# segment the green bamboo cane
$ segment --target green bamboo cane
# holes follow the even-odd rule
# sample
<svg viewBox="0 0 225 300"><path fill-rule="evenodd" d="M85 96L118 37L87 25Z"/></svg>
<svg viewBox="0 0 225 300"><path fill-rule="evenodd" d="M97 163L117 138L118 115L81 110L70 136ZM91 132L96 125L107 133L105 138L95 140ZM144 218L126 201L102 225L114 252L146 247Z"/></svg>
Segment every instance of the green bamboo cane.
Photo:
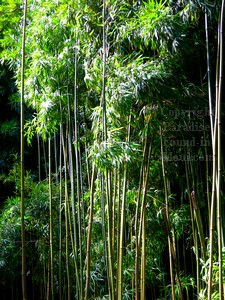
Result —
<svg viewBox="0 0 225 300"><path fill-rule="evenodd" d="M142 247L143 247L145 247L146 243L145 229L143 226L145 225L146 203L146 197L148 186L148 182L150 165L151 159L152 149L153 135L152 134L149 145L150 146L146 147L147 152L146 160L144 160L143 167L141 187L142 192L141 195L141 206L140 217L138 235L138 251L140 251L140 245L142 240ZM141 250L142 251L141 260L141 270L140 299L143 300L145 299L145 266L146 262L145 261L145 256L146 250L147 249L143 248ZM146 137L146 141L148 141L149 140L148 135L148 131L147 129ZM149 129L149 121L147 124L147 128Z"/></svg>
<svg viewBox="0 0 225 300"><path fill-rule="evenodd" d="M219 79L218 102L218 106L217 115L218 113L217 124L218 129L217 134L218 134L217 143L217 152L218 150L217 159L217 188L216 186L217 194L217 220L218 242L218 250L219 272L219 288L220 300L224 299L223 294L223 281L222 248L223 222L221 214L221 158L221 106L222 90L223 68L223 39L224 5L224 0L222 2L221 8L220 19L220 29L219 33L220 45L220 56L219 75Z"/></svg>
<svg viewBox="0 0 225 300"><path fill-rule="evenodd" d="M208 83L208 89L209 107L210 122L211 132L211 137L213 141L214 124L213 115L213 105L212 100L211 75L210 55L209 48L209 42L208 25L208 13L206 7L205 9L205 25L206 43L207 63L207 67Z"/></svg>
<svg viewBox="0 0 225 300"><path fill-rule="evenodd" d="M85 292L84 299L87 300L89 299L90 281L90 272L91 254L91 250L92 230L93 221L94 209L94 197L95 177L95 166L93 162L92 169L91 187L90 194L90 201L89 220L88 229L86 253L86 279Z"/></svg>
<svg viewBox="0 0 225 300"><path fill-rule="evenodd" d="M165 202L165 207L166 211L165 216L166 214L165 219L168 220L169 216L169 210L168 201L167 188L165 174L164 162L164 158L162 133L161 126L160 128L160 134L161 152L161 156L162 170L164 186ZM173 266L172 251L171 246L172 242L170 242L169 235L168 236L168 241L169 253L170 271L171 292L171 294L172 300L175 300L175 286L174 281ZM168 222L167 220L166 222Z"/></svg>
<svg viewBox="0 0 225 300"><path fill-rule="evenodd" d="M127 181L127 166L125 161L124 165L123 184L122 202L121 209L120 231L120 238L119 255L118 260L117 279L118 283L117 298L118 300L122 300L122 285L123 261L123 254L124 238L126 211L126 201Z"/></svg>
<svg viewBox="0 0 225 300"><path fill-rule="evenodd" d="M120 237L119 252L118 260L117 279L118 283L117 288L118 288L117 293L117 298L118 300L122 300L123 284L122 285L123 279L123 257L124 237L125 230L126 216L126 203L127 183L127 164L125 160L124 164L123 181L122 201L121 208L120 233ZM131 128L131 113L128 119L127 139L128 144L130 140Z"/></svg>
<svg viewBox="0 0 225 300"><path fill-rule="evenodd" d="M50 240L50 257L51 273L51 277L50 275L51 281L51 292L52 300L54 300L54 262L53 243L53 221L52 210L53 206L52 201L52 188L51 163L51 140L49 136L48 140L48 144L49 162L49 222Z"/></svg>
<svg viewBox="0 0 225 300"><path fill-rule="evenodd" d="M116 226L117 242L117 256L116 260L117 262L119 261L120 249L120 229L121 211L121 168L122 167L118 166L118 176L117 174L118 180L117 178L118 182L117 199L118 199L117 204L117 222ZM118 277L117 275L116 282L116 297L118 294Z"/></svg>
<svg viewBox="0 0 225 300"><path fill-rule="evenodd" d="M37 138L38 152L38 179L40 183L41 181L41 155L40 140L40 136L41 135L37 134Z"/></svg>
<svg viewBox="0 0 225 300"><path fill-rule="evenodd" d="M27 5L27 1L25 0L24 1L23 25L22 42L22 47L21 70L21 100L20 104L21 108L21 118L20 122L21 122L20 128L21 132L20 137L20 164L21 172L20 176L21 184L21 232L22 252L22 290L23 300L27 300L26 278L26 250L25 229L25 225L24 218L25 214L24 187L24 136L24 81L25 59L25 53L26 25Z"/></svg>
<svg viewBox="0 0 225 300"><path fill-rule="evenodd" d="M82 221L81 214L82 194L82 179L81 181L82 175L82 171L80 155L80 143L79 134L78 119L78 115L79 101L77 93L78 86L77 71L77 58L78 38L78 34L76 30L76 42L74 58L74 135L75 139L74 143L75 157L76 182L77 194L77 205L78 225L79 247L79 253L80 261L79 259L80 267L80 297L82 300L83 296L83 266L82 251L83 253L82 244L82 236L83 234L83 240L85 240L85 232L82 234ZM83 222L84 220L84 210L83 212Z"/></svg>
<svg viewBox="0 0 225 300"><path fill-rule="evenodd" d="M113 173L113 182L114 180L113 189L112 207L112 238L113 252L112 254L114 259L115 255L115 239L116 221L116 208L117 192L118 178L117 174L118 174L117 166L116 166Z"/></svg>
<svg viewBox="0 0 225 300"><path fill-rule="evenodd" d="M60 128L60 144L59 163L59 179L60 193L59 198L60 196L59 211L59 300L63 299L62 298L62 197L63 193L62 178L62 146L63 148L62 141L62 117L61 115ZM61 108L60 110L61 114L62 114Z"/></svg>
<svg viewBox="0 0 225 300"><path fill-rule="evenodd" d="M146 205L144 205L143 210L142 228L142 245L141 262L141 289L140 298L141 300L145 300L146 299L145 294L145 286L146 282L145 278L146 268L146 232L145 228L146 224Z"/></svg>
<svg viewBox="0 0 225 300"><path fill-rule="evenodd" d="M111 184L110 173L106 168L106 176L105 181L106 189L105 187L108 213L107 219L108 235L107 239L108 249L108 265L109 287L109 296L110 300L115 300L114 273L114 266L112 252L112 207L111 188ZM106 2L107 1L103 0L102 15L102 26L103 42L102 71L102 107L103 115L102 113L103 133L102 138L103 142L107 142L107 125L106 102L105 94L106 76L106 66L107 50L107 46L106 23Z"/></svg>
<svg viewBox="0 0 225 300"><path fill-rule="evenodd" d="M107 281L109 291L110 289L110 285L109 272L108 261L109 263L108 254L107 242L106 233L106 223L105 202L104 185L105 181L105 177L103 172L99 172L101 189L101 211L102 223L102 233L104 249L104 260L106 268L107 276Z"/></svg>
<svg viewBox="0 0 225 300"><path fill-rule="evenodd" d="M67 147L68 141L67 142L68 132L68 125L67 123L66 134L66 142L64 137L63 130L62 133L62 138L63 154L64 162L65 182L65 200L64 204L65 216L65 224L66 232L65 241L66 247L65 251L66 261L67 284L67 299L70 300L71 294L71 282L70 277L69 258L69 244L70 232L69 225L70 227L69 212L69 202L68 183L67 169L68 161Z"/></svg>
<svg viewBox="0 0 225 300"><path fill-rule="evenodd" d="M149 127L147 127L147 130L146 135L144 140L142 161L140 170L139 181L138 194L136 202L135 221L134 227L136 244L135 247L135 270L134 274L135 288L135 299L138 300L139 298L139 291L140 287L139 280L139 260L140 252L139 233L139 229L138 225L139 221L139 212L141 204L141 196L143 185L144 169L148 155L148 146L147 148L148 142L148 131Z"/></svg>
<svg viewBox="0 0 225 300"><path fill-rule="evenodd" d="M145 271L146 261L145 263L146 257L146 240L145 227L144 227L146 223L146 196L148 185L148 177L150 165L151 156L152 148L152 139L151 141L148 150L147 160L146 165L143 171L143 176L142 191L143 189L141 203L142 201L140 216L140 221L138 239L138 247L140 250L140 245L142 240L141 257L141 281L140 288L141 286L140 293L140 299L143 300L145 299Z"/></svg>
<svg viewBox="0 0 225 300"><path fill-rule="evenodd" d="M189 172L187 161L185 159L185 174L186 178L187 190L188 197L190 210L191 224L192 229L193 241L195 251L196 265L197 287L197 291L200 292L200 272L199 263L200 263L199 259L198 238L197 239L198 234L196 228L196 224L194 221L194 209L192 200L191 195L190 189ZM185 153L186 155L186 152Z"/></svg>
<svg viewBox="0 0 225 300"><path fill-rule="evenodd" d="M57 152L58 154L57 147L57 137L55 132L54 135L54 155L55 171L55 182L58 183L58 157Z"/></svg>
<svg viewBox="0 0 225 300"><path fill-rule="evenodd" d="M216 197L217 173L218 175L217 171L218 161L217 163L218 156L217 158L218 153L217 153L216 149L218 142L218 106L219 84L219 64L220 42L220 33L219 35L220 29L219 31L220 25L220 19L218 22L218 38L217 53L216 74L216 97L215 118L215 122L213 138L212 143L213 162L212 179L212 184L211 205L210 221L209 238L209 243L210 247L209 254L209 260L208 281L208 300L212 300L212 292L213 288L212 283L212 279L213 259L214 237L214 229L216 201Z"/></svg>

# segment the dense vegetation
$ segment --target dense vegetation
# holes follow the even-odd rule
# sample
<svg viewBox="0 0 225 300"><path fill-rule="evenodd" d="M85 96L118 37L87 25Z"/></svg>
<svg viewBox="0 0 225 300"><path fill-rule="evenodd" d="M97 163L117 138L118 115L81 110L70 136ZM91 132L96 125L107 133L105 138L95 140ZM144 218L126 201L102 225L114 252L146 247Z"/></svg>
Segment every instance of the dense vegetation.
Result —
<svg viewBox="0 0 225 300"><path fill-rule="evenodd" d="M225 204L224 191L224 149L223 56L223 33L224 1L184 0L137 0L75 0L30 1L2 0L0 4L0 139L0 179L0 283L1 299L60 299L124 299L174 299L224 299L224 241Z"/></svg>

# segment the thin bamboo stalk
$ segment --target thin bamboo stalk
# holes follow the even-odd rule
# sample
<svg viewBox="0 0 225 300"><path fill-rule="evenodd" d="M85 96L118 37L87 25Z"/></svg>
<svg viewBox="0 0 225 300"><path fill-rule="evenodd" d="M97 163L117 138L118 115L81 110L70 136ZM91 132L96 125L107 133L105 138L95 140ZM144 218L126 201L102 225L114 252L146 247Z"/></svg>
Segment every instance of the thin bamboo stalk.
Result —
<svg viewBox="0 0 225 300"><path fill-rule="evenodd" d="M23 300L27 300L26 276L26 250L25 227L25 221L24 223L25 212L24 179L25 178L24 171L24 82L25 60L25 50L26 28L26 24L27 6L27 2L28 1L24 0L23 24L22 41L22 47L21 70L21 96L20 105L21 109L20 124L20 131L21 129L20 138L20 171L21 193L21 231L22 253L22 268L21 272L22 278L22 292Z"/></svg>
<svg viewBox="0 0 225 300"><path fill-rule="evenodd" d="M40 183L41 180L41 159L40 144L40 137L38 133L37 135L37 139L38 153L38 179Z"/></svg>
<svg viewBox="0 0 225 300"><path fill-rule="evenodd" d="M146 232L145 228L146 224L146 205L144 205L143 210L142 228L142 244L141 261L141 289L140 298L141 300L145 300L146 299L145 294L145 285L146 279L145 281L146 265Z"/></svg>
<svg viewBox="0 0 225 300"><path fill-rule="evenodd" d="M101 172L99 172L101 187L101 206L102 214L101 212L102 222L102 235L103 239L104 251L105 257L104 258L107 274L107 279L108 289L110 289L109 271L108 262L108 252L106 236L106 226L105 215L106 217L105 210L105 203L104 186L104 181L105 183L104 174Z"/></svg>
<svg viewBox="0 0 225 300"><path fill-rule="evenodd" d="M120 169L121 169L119 166L118 171L118 194L117 211L117 223L116 227L117 235L117 262L119 261L120 249L120 229L121 211L121 180ZM116 284L116 298L118 294L118 277L117 275Z"/></svg>
<svg viewBox="0 0 225 300"><path fill-rule="evenodd" d="M93 219L94 209L94 205L93 207L94 201L94 196L95 170L95 166L93 162L92 169L91 187L90 194L90 204L89 217L88 232L87 241L86 260L86 282L84 299L87 300L89 299L90 279L90 271L91 253L91 248L92 230Z"/></svg>
<svg viewBox="0 0 225 300"><path fill-rule="evenodd" d="M108 261L108 265L109 287L109 296L110 300L115 300L114 272L114 262L112 252L112 209L111 186L111 182L110 173L108 169L106 169L106 176L105 181L106 189L105 187L108 214L107 219L107 233ZM102 137L102 141L105 142L107 141L107 125L106 102L105 92L106 80L106 70L107 48L107 41L106 18L106 0L103 0L102 11L102 38L103 42L102 47L103 47L102 66L102 113L103 111L102 118L103 128Z"/></svg>
<svg viewBox="0 0 225 300"><path fill-rule="evenodd" d="M168 234L168 242L169 252L170 270L170 274L171 288L171 292L172 300L175 300L175 286L174 282L173 265L172 249L171 249L173 244L170 232L169 217L169 211L168 198L168 194L166 180L165 174L164 159L163 144L162 131L160 126L160 134L161 150L161 154L162 170L164 186L165 202L165 218L168 229L167 228Z"/></svg>
<svg viewBox="0 0 225 300"><path fill-rule="evenodd" d="M146 196L148 185L148 177L150 165L151 155L152 149L152 145L153 135L151 141L150 139L150 144L148 148L147 157L146 156L147 160L144 163L143 168L142 189L142 193L140 219L139 225L138 240L138 249L140 249L141 241L141 237L142 239L142 243L141 270L141 281L140 288L141 286L140 293L140 299L143 300L145 299L145 256L146 250L143 246L145 247L146 243L145 240L143 242L143 238L145 239L145 231L144 234L145 228L143 227L145 224L146 202ZM146 135L146 140L147 138L147 133ZM146 125L149 127L149 124Z"/></svg>
<svg viewBox="0 0 225 300"><path fill-rule="evenodd" d="M57 147L57 137L55 132L54 134L54 155L55 171L55 180L57 184L58 182L58 159L57 152L58 154Z"/></svg>
<svg viewBox="0 0 225 300"><path fill-rule="evenodd" d="M62 184L62 146L63 148L62 141L62 121L61 119L60 126L60 144L59 163L59 178L60 192L59 196L60 200L59 207L59 300L63 299L62 298L62 192L63 187Z"/></svg>
<svg viewBox="0 0 225 300"><path fill-rule="evenodd" d="M212 179L212 186L211 203L210 224L209 235L210 233L209 240L210 247L209 260L208 281L208 300L212 300L212 279L213 259L214 237L214 229L215 217L216 199L216 195L217 173L217 154L218 154L216 150L217 143L218 129L218 105L219 83L219 60L220 44L219 31L220 25L220 21L219 19L218 26L218 39L217 54L216 75L216 97L215 118L215 122L213 138L212 143L213 162Z"/></svg>
<svg viewBox="0 0 225 300"><path fill-rule="evenodd" d="M223 68L223 34L224 4L224 0L223 0L221 5L220 22L219 40L220 40L220 58L219 71L219 81L218 100L218 104L217 115L218 113L217 122L217 126L218 128L217 135L218 133L217 140L217 188L216 186L217 194L216 192L217 198L217 220L218 242L218 251L219 273L219 288L220 300L224 299L223 294L223 272L222 251L223 221L221 215L221 106L222 90Z"/></svg>
<svg viewBox="0 0 225 300"><path fill-rule="evenodd" d="M149 134L146 134L146 136L144 140L144 145L142 162L140 172L139 183L138 194L136 203L135 222L134 228L135 234L136 245L135 248L135 275L134 273L135 281L135 299L138 300L139 300L139 261L140 245L138 242L138 223L139 213L141 198L142 184L144 168L144 165L147 158L147 135Z"/></svg>
<svg viewBox="0 0 225 300"><path fill-rule="evenodd" d="M65 240L66 248L65 250L66 262L67 284L67 300L70 300L71 294L70 277L69 258L69 239L70 233L69 226L70 222L69 217L69 200L68 185L67 166L67 147L68 141L67 143L68 131L68 125L67 123L66 134L66 142L64 139L64 135L62 130L62 138L63 152L64 162L65 182L65 200L64 204L65 212L65 223L66 233Z"/></svg>
<svg viewBox="0 0 225 300"><path fill-rule="evenodd" d="M117 176L118 172L117 170L117 166L116 166L113 173L113 183L114 181L113 188L112 206L112 244L113 248L112 251L113 259L115 256L115 239L116 221L116 208L117 190L117 186L118 180Z"/></svg>
<svg viewBox="0 0 225 300"><path fill-rule="evenodd" d="M50 275L51 281L51 292L52 300L54 300L54 262L53 243L53 220L52 211L53 207L52 200L52 188L51 163L51 140L49 136L48 140L48 144L49 162L49 224L50 238L49 243L50 241L50 257L51 273L51 277Z"/></svg>
<svg viewBox="0 0 225 300"><path fill-rule="evenodd" d="M117 288L118 288L117 293L117 298L118 300L122 300L123 292L123 287L122 283L123 279L123 257L124 237L125 232L126 214L126 203L127 183L127 164L125 160L124 162L123 183L122 201L121 210L120 231L120 236L119 253L118 260L117 279L118 283ZM131 128L131 115L130 115L128 120L127 137L127 142L131 141L130 140Z"/></svg>
<svg viewBox="0 0 225 300"><path fill-rule="evenodd" d="M124 162L124 166L123 183L123 190L122 199L121 212L120 231L120 242L119 251L117 275L118 287L117 294L117 298L118 300L122 300L122 283L123 263L123 255L124 235L125 228L126 208L126 201L127 181L127 166L126 162Z"/></svg>
<svg viewBox="0 0 225 300"><path fill-rule="evenodd" d="M213 105L212 100L211 75L210 55L209 48L209 42L208 25L208 15L207 8L205 8L205 26L206 44L207 62L207 66L208 84L208 89L209 107L210 124L211 130L211 137L213 141L214 124L213 115Z"/></svg>
<svg viewBox="0 0 225 300"><path fill-rule="evenodd" d="M82 204L83 203L82 194L82 173L80 149L79 129L78 122L78 112L79 104L77 92L78 87L77 68L77 59L78 37L78 33L76 30L76 44L74 58L74 138L75 144L74 142L75 149L74 147L75 153L75 161L76 179L77 201L77 208L78 226L79 248L79 258L80 258L79 262L80 266L79 265L80 275L79 273L80 279L80 294L79 296L82 300L83 296L83 258L82 260L83 252L82 246L83 244L82 239L85 240L85 230L82 234L82 226L81 209L81 205L82 205L83 217L83 222L84 220L84 207Z"/></svg>

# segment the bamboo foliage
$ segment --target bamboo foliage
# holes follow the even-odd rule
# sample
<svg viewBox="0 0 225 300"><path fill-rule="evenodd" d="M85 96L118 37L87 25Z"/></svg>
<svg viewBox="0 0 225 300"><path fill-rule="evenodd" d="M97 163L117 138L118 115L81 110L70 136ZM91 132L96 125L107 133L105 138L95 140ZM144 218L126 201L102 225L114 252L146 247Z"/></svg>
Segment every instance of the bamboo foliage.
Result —
<svg viewBox="0 0 225 300"><path fill-rule="evenodd" d="M199 1L179 1L173 4L150 0L146 2L134 1L123 2L115 1L69 1L41 2L32 3L27 24L28 42L28 63L25 75L21 73L21 79L25 79L25 86L21 83L21 104L25 96L28 105L34 110L26 125L28 139L38 135L38 185L45 185L44 174L48 177L47 213L43 213L39 225L30 208L32 202L31 188L26 189L29 204L26 209L28 216L21 232L22 237L28 229L37 241L32 251L42 263L45 279L39 278L43 299L138 299L166 299L169 293L174 300L179 293L179 299L189 299L205 290L205 283L208 279L208 299L212 299L215 274L214 259L218 249L219 281L218 287L221 300L223 295L222 286L223 261L222 252L223 221L221 208L222 176L222 165L221 142L223 133L221 124L223 4L221 10L217 73L216 112L213 118L213 96L210 32L212 21L208 4L205 10L205 25L200 23L204 17ZM210 117L196 123L196 113L206 102L205 78L200 77L202 65L196 58L202 59L206 55ZM8 59L16 69L15 58L20 51L15 44L7 40L15 57L8 53ZM204 152L208 158L213 150L213 165L209 160L202 164L199 158ZM207 141L208 123L211 127L212 147L199 141ZM205 28L207 50L202 50L202 33ZM185 160L188 154L195 155L195 161ZM22 273L25 285L26 270L24 261ZM198 126L196 130L187 130L189 125ZM212 181L211 204L209 200L211 177ZM206 245L209 219L209 246ZM217 222L217 235L215 235L215 214ZM46 137L48 140L48 162L46 158L47 149ZM209 248L210 264L206 265ZM190 141L196 144L194 148L188 145ZM27 188L21 184L21 205L22 191ZM191 55L187 49L194 47ZM54 142L54 158L51 150ZM56 174L54 181L52 174L53 169ZM202 276L206 268L208 275ZM35 276L31 279L35 287ZM190 67L194 60L194 70ZM54 133L54 141L49 139ZM21 146L23 141L21 128ZM4 265L0 259L0 268ZM203 31L197 30L200 25ZM15 41L19 39L15 33ZM210 178L211 167L213 172Z"/></svg>

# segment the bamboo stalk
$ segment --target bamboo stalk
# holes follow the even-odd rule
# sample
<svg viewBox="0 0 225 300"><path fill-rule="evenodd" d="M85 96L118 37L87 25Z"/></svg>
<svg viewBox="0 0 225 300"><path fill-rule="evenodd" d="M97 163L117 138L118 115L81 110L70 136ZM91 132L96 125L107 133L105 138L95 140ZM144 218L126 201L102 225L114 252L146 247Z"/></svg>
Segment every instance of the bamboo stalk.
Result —
<svg viewBox="0 0 225 300"><path fill-rule="evenodd" d="M118 172L118 195L117 212L117 224L116 228L117 236L117 262L119 261L120 249L120 229L121 211L121 182L120 167L119 165ZM118 277L117 275L116 284L116 298L118 294Z"/></svg>
<svg viewBox="0 0 225 300"><path fill-rule="evenodd" d="M117 175L118 173L117 166L116 166L113 173L113 182L114 180L113 189L112 206L112 243L113 249L112 253L114 259L115 256L115 239L116 221L116 208L117 190L117 186L118 180Z"/></svg>
<svg viewBox="0 0 225 300"><path fill-rule="evenodd" d="M145 294L145 285L146 279L145 281L146 265L146 232L145 228L146 224L146 205L144 205L143 210L142 228L142 245L141 262L141 289L140 298L141 300L145 300L146 299Z"/></svg>
<svg viewBox="0 0 225 300"><path fill-rule="evenodd" d="M69 259L69 238L70 234L69 225L70 224L69 217L69 205L68 186L67 166L67 145L68 129L68 125L67 123L66 134L66 142L64 139L64 134L62 134L63 155L64 159L64 163L65 181L65 200L64 204L65 212L65 222L66 234L65 238L66 250L65 248L66 254L65 252L66 259L66 263L67 283L67 300L70 300L71 294L70 278Z"/></svg>
<svg viewBox="0 0 225 300"><path fill-rule="evenodd" d="M57 137L55 132L54 135L54 155L55 171L55 182L58 183L58 159L57 152L58 154L57 147Z"/></svg>
<svg viewBox="0 0 225 300"><path fill-rule="evenodd" d="M213 138L212 143L213 160L212 181L211 207L210 224L210 232L209 230L210 238L209 236L210 244L209 262L208 279L208 300L212 300L212 280L213 258L214 236L214 228L216 201L216 196L217 174L217 154L218 154L216 150L218 133L218 106L219 84L219 64L220 42L220 29L219 31L220 25L220 21L219 19L218 26L218 38L217 53L216 74L216 97L215 118L215 122Z"/></svg>
<svg viewBox="0 0 225 300"><path fill-rule="evenodd" d="M37 135L37 139L38 153L38 179L40 183L41 181L41 159L40 144L40 137L38 133Z"/></svg>
<svg viewBox="0 0 225 300"><path fill-rule="evenodd" d="M79 265L80 275L79 273L80 279L80 294L79 296L82 300L83 296L83 264L82 255L83 251L82 246L82 239L85 240L85 230L82 234L82 227L81 208L81 204L83 208L83 222L84 220L84 208L82 198L82 179L81 181L82 175L82 171L80 155L80 141L79 136L78 115L78 111L79 105L77 91L78 87L77 70L77 56L78 38L78 34L76 30L76 44L74 56L74 139L75 161L76 178L77 200L77 207L78 225L79 247L79 258L80 258L79 262L80 266Z"/></svg>
<svg viewBox="0 0 225 300"><path fill-rule="evenodd" d="M153 136L152 135L149 146L145 148L148 149L146 159L144 162L143 166L142 183L141 182L142 190L141 209L140 214L140 218L137 244L138 242L138 251L140 251L140 246L142 241L142 245L141 266L141 275L140 294L140 299L143 300L145 299L145 263L146 265L145 259L145 255L146 251L145 247L146 243L145 238L146 238L145 233L145 228L142 226L145 226L146 203L146 196L148 185L148 179L150 164L151 159L152 147ZM149 122L147 124L146 142L148 140L148 136Z"/></svg>
<svg viewBox="0 0 225 300"><path fill-rule="evenodd" d="M106 229L106 222L105 203L104 186L104 174L101 172L99 172L100 179L101 185L101 208L102 214L101 212L102 222L102 233L104 249L104 258L106 269L107 275L107 279L108 289L110 290L109 270L108 263L108 250L107 246Z"/></svg>
<svg viewBox="0 0 225 300"><path fill-rule="evenodd" d="M107 219L107 224L108 234L107 238L108 256L108 265L109 287L109 300L115 300L114 272L114 262L112 252L112 207L111 188L111 184L110 173L108 169L106 169L105 188L108 214ZM106 101L105 93L106 79L106 70L107 48L107 42L106 19L106 0L103 0L102 11L102 42L103 40L102 49L103 53L102 58L102 113L103 111L102 118L103 129L102 136L102 141L105 142L107 141L107 124Z"/></svg>
<svg viewBox="0 0 225 300"><path fill-rule="evenodd" d="M118 261L117 278L118 283L117 288L118 286L117 293L117 298L118 300L122 300L123 292L123 283L122 285L123 277L123 255L124 239L126 220L126 203L127 183L127 164L125 160L124 162L123 185L122 199L121 210L120 231L120 241ZM130 140L131 126L131 116L130 114L128 121L127 138L127 142L131 141Z"/></svg>
<svg viewBox="0 0 225 300"><path fill-rule="evenodd" d="M136 203L135 222L134 228L135 232L135 238L136 242L135 251L135 294L135 299L138 300L139 300L139 261L140 245L138 242L138 222L140 205L141 197L142 184L144 168L144 165L147 158L147 135L147 133L144 141L144 145L142 162L140 172L139 182L138 195Z"/></svg>
<svg viewBox="0 0 225 300"><path fill-rule="evenodd" d="M59 177L60 193L59 198L60 196L59 211L59 300L63 299L62 298L62 188L63 190L62 183L62 146L63 148L62 141L62 118L61 116L60 129L60 144L59 163Z"/></svg>
<svg viewBox="0 0 225 300"><path fill-rule="evenodd" d="M218 129L217 134L218 134L217 139L217 185L216 189L218 191L216 192L217 198L217 220L218 242L218 251L219 273L219 288L220 300L224 300L223 293L223 274L222 249L223 221L221 218L221 106L222 90L223 68L223 34L224 4L224 0L223 0L221 5L220 22L219 41L220 39L220 56L219 75L219 79L218 102L218 107L217 112L218 116L217 121L217 125Z"/></svg>
<svg viewBox="0 0 225 300"><path fill-rule="evenodd" d="M117 298L118 300L122 300L122 284L123 264L123 255L124 235L125 228L126 214L126 201L127 181L127 167L126 162L124 162L124 166L123 185L123 190L122 199L121 212L120 231L120 238L119 255L118 260L117 279L118 283Z"/></svg>
<svg viewBox="0 0 225 300"><path fill-rule="evenodd" d="M50 258L51 274L50 279L51 277L51 292L52 300L54 300L54 262L53 243L53 221L52 210L53 206L52 201L52 185L51 166L51 140L49 136L48 140L48 144L49 162L49 222L50 240Z"/></svg>
<svg viewBox="0 0 225 300"><path fill-rule="evenodd" d="M172 300L175 300L175 287L174 283L173 264L173 259L172 255L173 243L170 231L169 214L168 195L166 180L165 174L164 159L163 145L162 130L160 125L160 134L161 150L161 154L162 172L164 185L165 203L165 208L164 215L166 222L167 226L168 238L169 256L170 266L170 274L171 286L171 290Z"/></svg>
<svg viewBox="0 0 225 300"><path fill-rule="evenodd" d="M95 173L95 166L93 162L92 169L91 187L90 194L90 202L89 219L88 230L87 241L86 260L86 282L84 299L87 300L89 299L90 279L90 268L91 254L90 250L91 250L92 229L93 219L93 213L94 195L94 191Z"/></svg>
<svg viewBox="0 0 225 300"><path fill-rule="evenodd" d="M208 84L208 89L209 107L210 122L211 132L211 137L213 141L214 124L213 115L213 109L212 96L211 79L211 68L210 61L209 44L208 26L208 15L207 8L205 8L205 26L206 42L206 46L207 62L207 66Z"/></svg>
<svg viewBox="0 0 225 300"><path fill-rule="evenodd" d="M22 268L21 272L22 278L22 292L23 300L27 300L26 276L26 250L25 227L25 221L24 223L25 211L24 180L25 177L24 172L24 81L25 59L25 50L26 28L26 24L27 6L27 2L28 1L24 0L23 24L22 41L22 47L21 70L21 94L20 107L21 105L20 128L21 132L20 135L20 167L21 195L21 232L22 254Z"/></svg>

